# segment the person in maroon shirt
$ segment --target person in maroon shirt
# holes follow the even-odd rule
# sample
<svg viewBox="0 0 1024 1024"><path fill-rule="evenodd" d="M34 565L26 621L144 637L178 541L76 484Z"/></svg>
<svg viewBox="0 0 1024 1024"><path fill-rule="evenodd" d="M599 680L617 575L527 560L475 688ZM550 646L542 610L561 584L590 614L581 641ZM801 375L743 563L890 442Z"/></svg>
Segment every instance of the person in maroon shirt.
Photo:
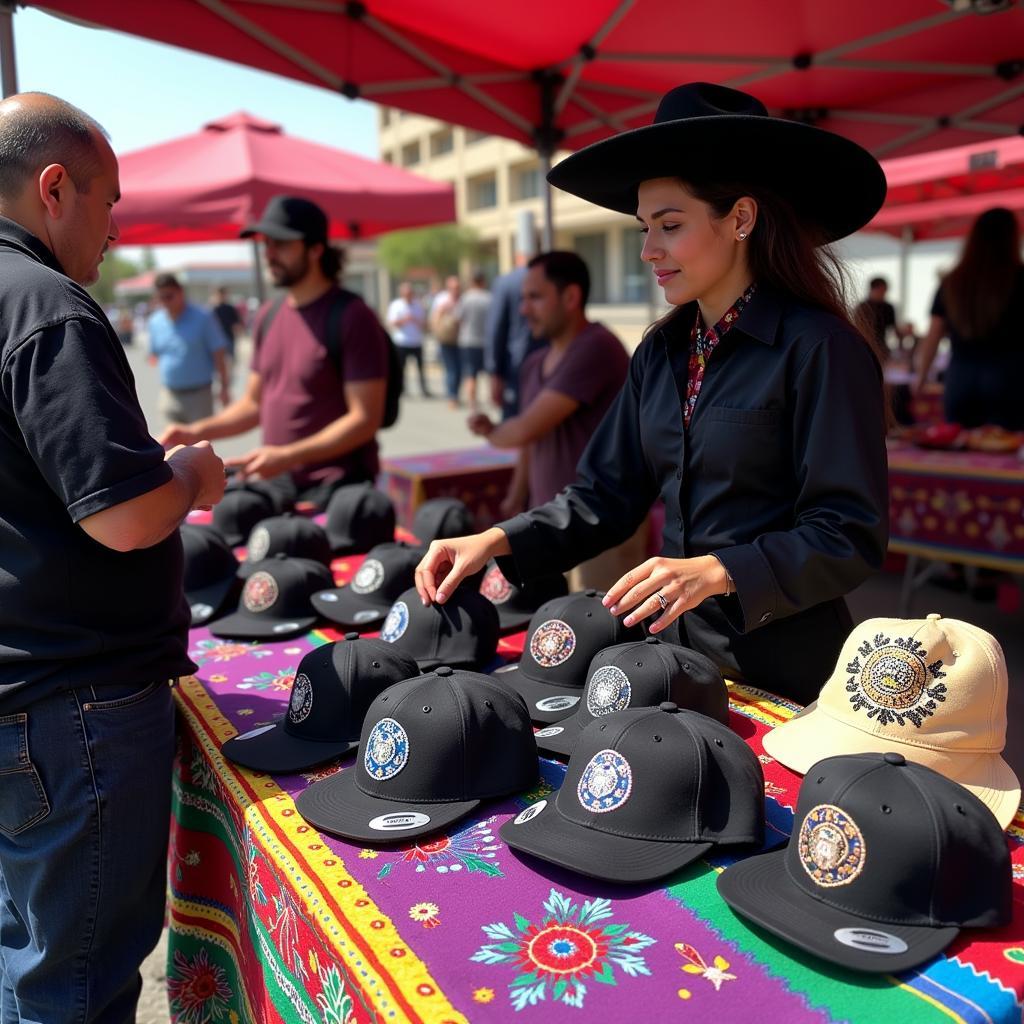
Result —
<svg viewBox="0 0 1024 1024"><path fill-rule="evenodd" d="M260 221L245 228L241 236L263 238L268 266L275 285L288 289L286 299L269 318L270 303L263 307L257 320L252 368L244 395L218 414L187 426L171 423L160 439L165 446L238 435L260 425L264 443L243 455L225 461L247 478L274 479L293 497L323 505L335 485L374 479L379 469L376 434L383 421L388 367L388 340L374 312L358 297L350 298L341 317L339 355L335 359L326 344L330 311L339 298L340 253L327 244L327 215L314 203L297 197L277 196L270 201Z"/></svg>

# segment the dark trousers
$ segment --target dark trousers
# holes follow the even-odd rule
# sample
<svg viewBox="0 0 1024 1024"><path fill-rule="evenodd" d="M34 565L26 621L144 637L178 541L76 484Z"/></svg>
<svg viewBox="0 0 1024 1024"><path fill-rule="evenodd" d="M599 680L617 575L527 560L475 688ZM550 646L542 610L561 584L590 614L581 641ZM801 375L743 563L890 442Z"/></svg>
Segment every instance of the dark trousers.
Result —
<svg viewBox="0 0 1024 1024"><path fill-rule="evenodd" d="M461 374L461 364L459 350L456 344L445 345L443 344L439 346L444 371L446 396L452 400L458 400Z"/></svg>
<svg viewBox="0 0 1024 1024"><path fill-rule="evenodd" d="M401 359L402 375L404 380L406 364L411 358L415 363L418 370L419 382L421 391L424 396L430 395L427 387L424 369L423 350L422 346L396 346Z"/></svg>

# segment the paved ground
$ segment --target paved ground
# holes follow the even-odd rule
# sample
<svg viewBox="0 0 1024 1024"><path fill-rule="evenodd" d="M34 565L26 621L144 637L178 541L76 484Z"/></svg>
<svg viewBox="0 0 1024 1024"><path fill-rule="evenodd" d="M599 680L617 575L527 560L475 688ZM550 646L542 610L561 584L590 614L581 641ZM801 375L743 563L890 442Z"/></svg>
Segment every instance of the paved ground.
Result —
<svg viewBox="0 0 1024 1024"><path fill-rule="evenodd" d="M1024 630L1020 630L1022 612L1002 612L993 604L981 604L964 595L951 594L932 586L926 586L916 594L911 614L919 617L933 611L970 621L992 632L1003 644L1010 672L1010 730L1006 756L1020 777L1024 777L1024 656ZM400 455L480 444L465 428L465 411L450 411L444 401L419 398L417 385L410 383L411 394L403 398L401 422L380 436L384 454ZM168 1024L165 982L166 934L163 941L144 967L144 991L138 1019L139 1024ZM874 616L896 615L900 580L893 575L881 575L866 583L851 596L850 603L856 622ZM128 350L135 371L140 398L155 433L161 429L159 417L155 412L158 389L155 369L147 365L138 350ZM254 435L217 443L217 450L224 454L241 453L257 441ZM431 382L436 394L441 392L440 375L436 367L431 372Z"/></svg>

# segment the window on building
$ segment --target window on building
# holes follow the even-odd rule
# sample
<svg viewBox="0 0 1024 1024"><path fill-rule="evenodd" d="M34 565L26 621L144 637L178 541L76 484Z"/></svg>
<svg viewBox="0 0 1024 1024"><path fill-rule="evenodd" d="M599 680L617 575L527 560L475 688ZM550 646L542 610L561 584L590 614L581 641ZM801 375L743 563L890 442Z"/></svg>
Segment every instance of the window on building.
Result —
<svg viewBox="0 0 1024 1024"><path fill-rule="evenodd" d="M387 127L390 125L392 118L392 108L386 107L381 107L381 123L383 127Z"/></svg>
<svg viewBox="0 0 1024 1024"><path fill-rule="evenodd" d="M590 303L605 303L610 301L608 290L607 258L608 240L606 232L573 236L572 249L587 263L591 280Z"/></svg>
<svg viewBox="0 0 1024 1024"><path fill-rule="evenodd" d="M650 301L653 276L649 267L642 261L641 254L645 236L638 229L626 228L623 235L623 288L622 301L633 303L646 303Z"/></svg>
<svg viewBox="0 0 1024 1024"><path fill-rule="evenodd" d="M390 164L394 164L394 156L391 150L382 150L381 154L381 158L382 162Z"/></svg>
<svg viewBox="0 0 1024 1024"><path fill-rule="evenodd" d="M467 129L465 133L465 140L467 144L472 144L480 142L491 137L491 133Z"/></svg>
<svg viewBox="0 0 1024 1024"><path fill-rule="evenodd" d="M512 169L510 177L510 185L511 197L513 201L535 198L542 194L542 181L540 167L536 164L526 164Z"/></svg>
<svg viewBox="0 0 1024 1024"><path fill-rule="evenodd" d="M452 151L454 147L454 139L452 129L447 129L435 133L430 136L430 157L439 157Z"/></svg>
<svg viewBox="0 0 1024 1024"><path fill-rule="evenodd" d="M467 207L471 210L477 210L491 208L497 206L497 185L496 176L492 173L468 179L467 184Z"/></svg>
<svg viewBox="0 0 1024 1024"><path fill-rule="evenodd" d="M407 167L412 166L419 163L421 158L421 144L419 139L405 144L401 147L401 160L402 166Z"/></svg>

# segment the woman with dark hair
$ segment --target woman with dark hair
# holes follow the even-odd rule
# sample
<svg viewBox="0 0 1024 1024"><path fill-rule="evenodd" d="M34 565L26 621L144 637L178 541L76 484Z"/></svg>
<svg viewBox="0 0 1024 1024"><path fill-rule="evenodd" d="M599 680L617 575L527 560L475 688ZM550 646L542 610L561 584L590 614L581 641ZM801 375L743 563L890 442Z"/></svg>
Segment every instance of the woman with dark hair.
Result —
<svg viewBox="0 0 1024 1024"><path fill-rule="evenodd" d="M1024 277L1019 226L1015 215L1006 208L992 208L980 214L971 227L958 264L946 275L934 298L930 328L918 351L917 387L924 385L942 336L950 337L951 356L945 376L945 419L966 427L994 424L1010 430L1024 430L1024 406L1019 393L1024 374Z"/></svg>
<svg viewBox="0 0 1024 1024"><path fill-rule="evenodd" d="M651 327L632 359L626 384L594 435L578 466L578 480L551 501L476 536L433 543L417 570L417 586L424 602L446 600L460 580L496 556L510 581L570 567L631 536L659 496L666 503L662 555L636 566L610 589L604 603L629 625L650 619L649 630L704 652L729 677L808 702L833 670L852 623L843 597L881 564L887 543L887 476L881 368L869 342L847 318L840 268L825 245L868 223L885 198L885 180L877 161L855 143L808 125L771 118L759 100L731 89L699 83L679 87L663 97L653 125L621 134L570 156L550 173L552 184L605 207L636 216L646 237L643 252L674 311Z"/></svg>

